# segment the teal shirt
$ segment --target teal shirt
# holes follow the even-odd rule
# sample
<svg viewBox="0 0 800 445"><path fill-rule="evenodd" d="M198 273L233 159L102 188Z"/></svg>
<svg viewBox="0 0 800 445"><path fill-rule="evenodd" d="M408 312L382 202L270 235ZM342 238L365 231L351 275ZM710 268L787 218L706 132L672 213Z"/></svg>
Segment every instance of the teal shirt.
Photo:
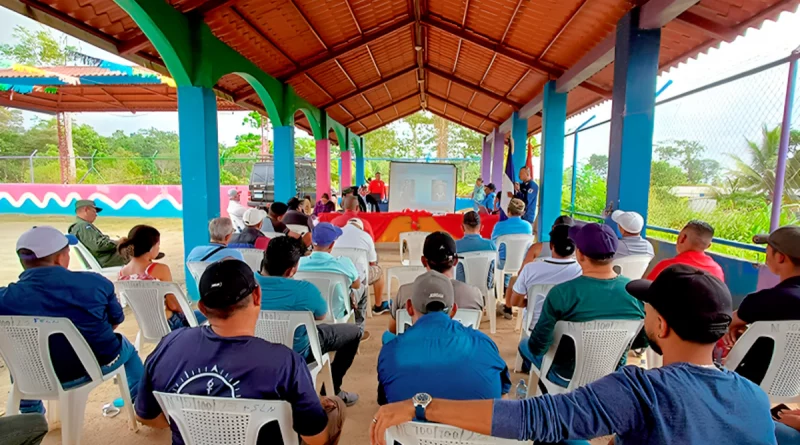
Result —
<svg viewBox="0 0 800 445"><path fill-rule="evenodd" d="M330 272L341 273L348 277L350 285L357 280L359 276L356 267L350 259L345 257L333 257L330 253L315 251L310 256L302 257L299 262L298 271L303 272ZM336 318L340 318L346 314L348 305L345 303L349 297L349 289L340 289L341 286L337 286L333 300L332 307Z"/></svg>

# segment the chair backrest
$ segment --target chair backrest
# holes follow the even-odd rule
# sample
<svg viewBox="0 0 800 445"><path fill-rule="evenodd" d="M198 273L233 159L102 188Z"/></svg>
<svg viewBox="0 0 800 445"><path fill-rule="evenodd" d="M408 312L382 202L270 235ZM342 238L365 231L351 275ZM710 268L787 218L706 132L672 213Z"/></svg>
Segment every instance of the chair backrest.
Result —
<svg viewBox="0 0 800 445"><path fill-rule="evenodd" d="M725 368L735 370L758 339L764 337L771 338L774 342L772 358L760 386L769 396L772 403L800 403L800 321L762 321L751 324L745 333L739 338L727 357Z"/></svg>
<svg viewBox="0 0 800 445"><path fill-rule="evenodd" d="M387 277L386 283L387 295L391 293L390 292L393 277L398 281L398 286L411 283L420 275L421 275L428 270L423 266L395 266L386 269Z"/></svg>
<svg viewBox="0 0 800 445"><path fill-rule="evenodd" d="M323 297L326 301L328 305L328 313L324 319L330 323L342 317L341 313L334 317L334 309L333 305L335 294L336 285L340 285L342 289L347 295L349 287L349 278L342 274L334 272L297 272L293 278L299 280L310 282L319 289ZM350 299L345 297L345 307L349 313L351 309Z"/></svg>
<svg viewBox="0 0 800 445"><path fill-rule="evenodd" d="M82 263L84 264L87 269L96 272L101 273L103 272L103 268L89 250L79 241L77 244L71 247L77 254Z"/></svg>
<svg viewBox="0 0 800 445"><path fill-rule="evenodd" d="M532 441L518 441L487 436L448 425L412 421L388 428L385 435L386 444L402 443L404 445L513 445L532 444Z"/></svg>
<svg viewBox="0 0 800 445"><path fill-rule="evenodd" d="M262 233L267 237L270 239L276 238L278 237L285 236L285 234L281 232L277 232L265 231L262 230Z"/></svg>
<svg viewBox="0 0 800 445"><path fill-rule="evenodd" d="M295 331L298 326L305 326L307 333L311 350L316 362L321 363L322 353L314 318L310 311L280 311L262 310L256 325L255 336L273 343L282 344L292 349L294 345L294 335Z"/></svg>
<svg viewBox="0 0 800 445"><path fill-rule="evenodd" d="M202 275L208 266L213 263L205 261L191 261L186 263L187 268L197 284L199 285L200 279Z"/></svg>
<svg viewBox="0 0 800 445"><path fill-rule="evenodd" d="M459 322L464 326L479 329L482 313L481 311L472 309L460 309L459 307L453 319ZM413 320L405 308L401 308L396 311L396 331L398 335L404 333L407 328L413 324Z"/></svg>
<svg viewBox="0 0 800 445"><path fill-rule="evenodd" d="M307 225L295 224L286 224L287 228L293 232L303 235L309 232L309 229Z"/></svg>
<svg viewBox="0 0 800 445"><path fill-rule="evenodd" d="M431 232L403 232L399 234L400 259L403 264L416 266L420 266L424 242L425 239ZM404 261L404 245L408 253L409 259Z"/></svg>
<svg viewBox="0 0 800 445"><path fill-rule="evenodd" d="M50 353L49 336L56 334L63 334L76 354L92 381L102 381L102 375L99 364L85 339L70 320L65 318L22 316L0 316L0 355L13 376L15 388L22 393L24 399L58 399L61 388L60 382L55 372Z"/></svg>
<svg viewBox="0 0 800 445"><path fill-rule="evenodd" d="M398 308L396 312L396 331L398 335L404 333L407 327L411 326L413 324L413 320L405 308Z"/></svg>
<svg viewBox="0 0 800 445"><path fill-rule="evenodd" d="M542 295L546 296L555 285L556 284L538 284L529 287L527 293L527 305L524 323L525 329L529 330L533 330L534 325L533 322L534 318L539 318L534 316L538 310L540 315L543 306L543 302L538 302L537 295Z"/></svg>
<svg viewBox="0 0 800 445"><path fill-rule="evenodd" d="M593 382L615 371L623 355L627 353L634 339L642 327L644 320L596 320L582 323L563 321L558 321L555 326L554 341L543 360L540 375L546 376L561 341L565 336L571 337L575 346L575 371L567 390L572 390Z"/></svg>
<svg viewBox="0 0 800 445"><path fill-rule="evenodd" d="M236 250L240 251L244 258L244 260L250 267L254 272L259 272L261 269L261 264L264 257L265 251L260 249L252 248L237 248Z"/></svg>
<svg viewBox="0 0 800 445"><path fill-rule="evenodd" d="M369 264L367 251L363 249L338 247L334 246L330 254L335 257L345 257L350 259L357 268L360 268L359 275L366 277L368 280L368 272Z"/></svg>
<svg viewBox="0 0 800 445"><path fill-rule="evenodd" d="M477 287L485 297L489 293L488 280L489 271L493 261L497 259L497 252L493 251L478 251L476 252L466 252L459 255L463 258L458 262L463 265L465 278L467 284Z"/></svg>
<svg viewBox="0 0 800 445"><path fill-rule="evenodd" d="M169 420L175 423L186 445L214 445L218 444L235 445L256 445L259 431L263 425L275 421L279 424L284 445L299 445L298 436L292 429L292 418L291 405L285 401L277 401L208 397L202 396L155 392L155 396Z"/></svg>
<svg viewBox="0 0 800 445"><path fill-rule="evenodd" d="M648 267L652 259L651 255L632 255L614 259L612 263L615 269L621 275L632 280L641 279Z"/></svg>
<svg viewBox="0 0 800 445"><path fill-rule="evenodd" d="M506 273L512 273L517 272L521 269L523 261L529 248L533 243L533 235L519 234L514 234L510 235L502 235L497 238L496 243L499 249L501 245L505 245L505 261L503 269Z"/></svg>
<svg viewBox="0 0 800 445"><path fill-rule="evenodd" d="M142 339L147 342L155 343L171 332L165 313L165 295L170 294L175 295L183 313L192 327L198 325L195 315L185 295L179 286L172 282L164 282L153 280L126 280L115 282L117 289L131 307L140 329Z"/></svg>

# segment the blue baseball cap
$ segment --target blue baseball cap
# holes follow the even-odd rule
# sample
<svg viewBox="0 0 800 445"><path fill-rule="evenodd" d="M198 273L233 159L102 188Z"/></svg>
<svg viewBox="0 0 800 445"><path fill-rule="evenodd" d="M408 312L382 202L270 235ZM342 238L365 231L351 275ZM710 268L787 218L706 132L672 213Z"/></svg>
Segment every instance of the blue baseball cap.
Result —
<svg viewBox="0 0 800 445"><path fill-rule="evenodd" d="M317 225L312 232L312 241L314 245L323 246L328 246L334 243L343 233L340 228L330 223L323 222Z"/></svg>
<svg viewBox="0 0 800 445"><path fill-rule="evenodd" d="M574 241L577 248L581 253L592 259L606 259L612 257L616 252L618 245L618 240L616 234L612 228L606 224L591 223L581 226L574 226L569 228L569 237Z"/></svg>

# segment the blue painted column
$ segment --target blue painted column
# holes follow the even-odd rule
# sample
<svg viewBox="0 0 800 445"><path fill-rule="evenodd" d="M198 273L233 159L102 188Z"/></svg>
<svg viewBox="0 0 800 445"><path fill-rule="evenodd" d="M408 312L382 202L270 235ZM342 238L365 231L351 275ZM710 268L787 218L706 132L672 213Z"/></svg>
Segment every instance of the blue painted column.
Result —
<svg viewBox="0 0 800 445"><path fill-rule="evenodd" d="M515 182L520 182L519 171L526 164L527 158L527 132L528 120L520 117L517 111L512 114L512 123L511 138L513 142L513 164L515 171ZM529 173L533 176L533 171Z"/></svg>
<svg viewBox="0 0 800 445"><path fill-rule="evenodd" d="M365 168L364 147L362 146L360 150L356 150L355 168L356 172L356 185L360 186L366 184Z"/></svg>
<svg viewBox="0 0 800 445"><path fill-rule="evenodd" d="M561 203L563 187L563 168L567 94L556 92L556 81L549 81L544 88L543 96L541 178L539 203L540 201L540 209L538 219L538 233L540 241L549 241L549 228L561 212Z"/></svg>
<svg viewBox="0 0 800 445"><path fill-rule="evenodd" d="M493 129L492 154L492 167L491 182L495 185L498 190L502 187L502 179L504 172L505 165L504 158L505 151L504 150L504 135L500 133L498 128Z"/></svg>
<svg viewBox="0 0 800 445"><path fill-rule="evenodd" d="M652 152L656 87L661 29L641 30L638 26L640 9L636 8L624 16L617 25L614 72L614 78L608 175L607 202L615 209L639 212L647 222Z"/></svg>
<svg viewBox="0 0 800 445"><path fill-rule="evenodd" d="M216 97L211 89L199 87L179 86L178 91L179 133L180 161L182 192L184 252L185 256L196 246L207 243L209 238L207 226L210 220L220 215L220 176ZM196 285L190 273L186 272L187 288L194 299L199 299Z"/></svg>
<svg viewBox="0 0 800 445"><path fill-rule="evenodd" d="M274 135L274 170L275 174L274 183L274 201L287 203L288 200L296 195L295 159L294 134L294 126L275 126L273 131Z"/></svg>
<svg viewBox="0 0 800 445"><path fill-rule="evenodd" d="M484 181L484 184L488 184L491 180L492 151L492 147L491 142L488 138L488 136L485 136L482 141L481 173L481 177Z"/></svg>

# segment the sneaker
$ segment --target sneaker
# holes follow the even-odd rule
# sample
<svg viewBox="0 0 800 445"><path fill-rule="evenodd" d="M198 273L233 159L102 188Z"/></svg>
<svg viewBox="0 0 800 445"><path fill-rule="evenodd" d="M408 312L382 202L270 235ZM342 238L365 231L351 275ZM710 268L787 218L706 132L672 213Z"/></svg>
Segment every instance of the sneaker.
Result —
<svg viewBox="0 0 800 445"><path fill-rule="evenodd" d="M362 342L367 341L369 338L370 340L371 335L369 331L365 331L362 335L361 339L359 340Z"/></svg>
<svg viewBox="0 0 800 445"><path fill-rule="evenodd" d="M382 302L380 306L373 306L373 310L372 311L374 315L378 315L383 314L390 311L389 303L387 302Z"/></svg>
<svg viewBox="0 0 800 445"><path fill-rule="evenodd" d="M513 317L513 313L511 308L506 306L504 306L503 309L503 317L508 320L511 320Z"/></svg>
<svg viewBox="0 0 800 445"><path fill-rule="evenodd" d="M340 390L340 391L337 395L348 407L352 406L358 401L359 397L356 393Z"/></svg>

